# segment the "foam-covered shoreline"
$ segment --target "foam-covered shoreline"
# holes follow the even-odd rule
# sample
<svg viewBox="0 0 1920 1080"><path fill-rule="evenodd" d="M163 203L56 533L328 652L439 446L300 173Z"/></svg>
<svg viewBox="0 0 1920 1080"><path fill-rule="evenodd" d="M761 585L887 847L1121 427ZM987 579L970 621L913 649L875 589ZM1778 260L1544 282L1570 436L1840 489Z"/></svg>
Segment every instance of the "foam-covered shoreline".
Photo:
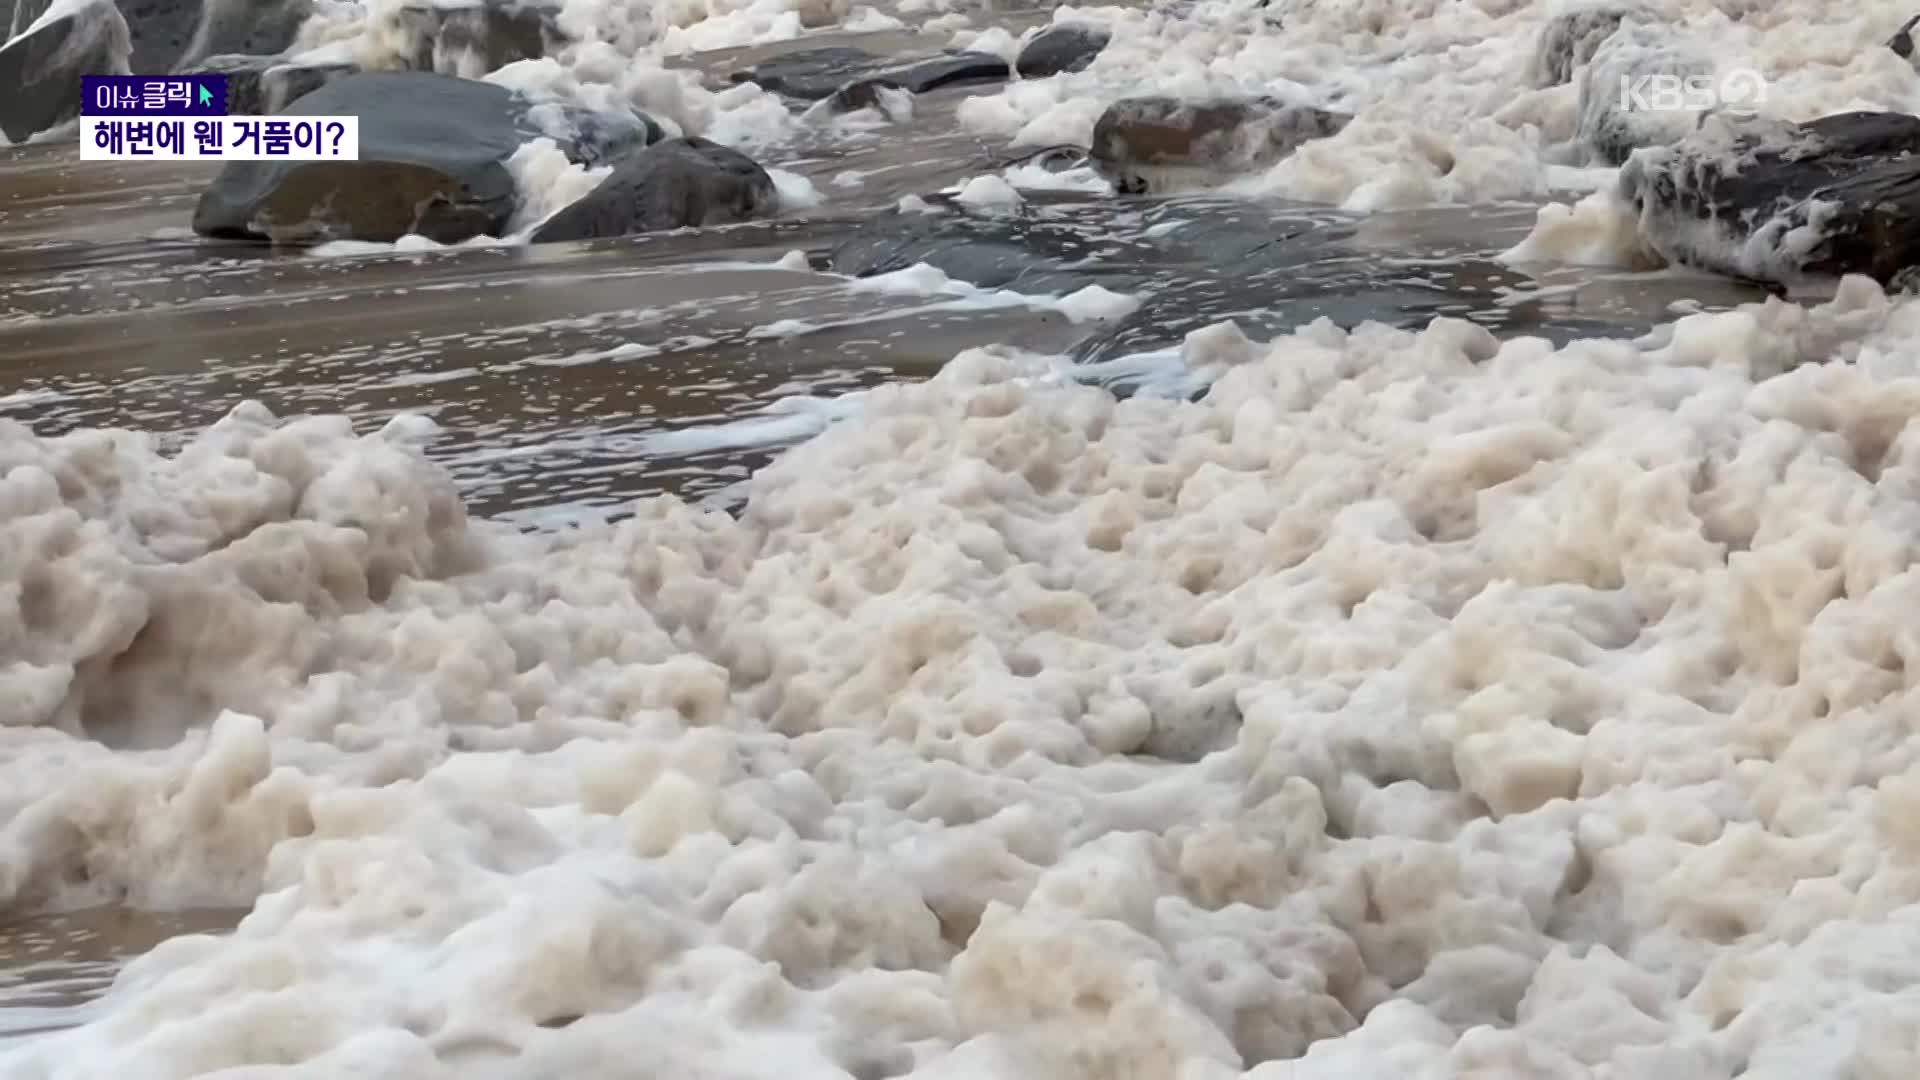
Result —
<svg viewBox="0 0 1920 1080"><path fill-rule="evenodd" d="M1249 1075L1808 1076L1904 1076L1920 981L1911 818L1920 766L1905 723L1920 455L1920 308L1855 279L1827 306L1767 305L1680 320L1658 340L1549 346L1442 320L1421 333L1316 325L1262 347L1219 327L1189 341L1188 362L1219 376L1200 402L1114 398L1001 349L964 353L929 383L869 391L860 410L759 473L739 519L654 498L621 524L533 537L468 519L408 420L362 436L329 418L280 423L249 406L167 459L136 435L88 431L49 440L0 424L8 642L5 774L0 880L9 904L254 905L231 938L176 938L131 965L92 1023L0 1056L8 1077L603 1075L646 1067L688 1076L1144 1077Z"/></svg>

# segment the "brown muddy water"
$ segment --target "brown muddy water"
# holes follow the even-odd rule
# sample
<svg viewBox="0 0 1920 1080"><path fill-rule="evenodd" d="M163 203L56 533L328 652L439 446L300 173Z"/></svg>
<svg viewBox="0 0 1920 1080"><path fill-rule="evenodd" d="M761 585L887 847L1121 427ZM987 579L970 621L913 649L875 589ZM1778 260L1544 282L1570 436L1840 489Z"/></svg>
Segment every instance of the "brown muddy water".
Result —
<svg viewBox="0 0 1920 1080"><path fill-rule="evenodd" d="M783 398L832 395L892 380L923 379L962 348L998 342L1065 351L1087 332L1059 316L1018 309L970 310L925 298L849 292L842 276L770 265L794 249L820 254L901 195L933 192L979 172L1002 151L959 132L952 115L959 91L923 98L910 127L850 143L760 151L762 162L808 176L827 200L815 210L755 226L585 244L320 257L198 242L186 229L200 186L215 167L172 163L81 163L70 144L0 149L0 416L51 435L78 427L125 426L175 436L203 427L247 399L281 414L345 413L370 426L404 410L432 415L445 430L433 452L453 471L475 512L541 526L612 513L634 498L660 492L715 499L811 426L778 410ZM150 914L114 910L56 914L0 911L0 1039L18 1039L77 1022L126 960L174 934L229 928L241 912ZM1534 208L1507 206L1377 216L1343 241L1341 257L1373 259L1365 279L1383 288L1440 264L1482 262L1527 234ZM1683 297L1712 310L1758 297L1751 289L1660 275L1606 275L1561 270L1531 280L1532 321L1547 330L1558 320L1615 324L1625 336L1667 318ZM1365 292L1346 296L1348 309L1366 311ZM752 52L710 58L714 71Z"/></svg>

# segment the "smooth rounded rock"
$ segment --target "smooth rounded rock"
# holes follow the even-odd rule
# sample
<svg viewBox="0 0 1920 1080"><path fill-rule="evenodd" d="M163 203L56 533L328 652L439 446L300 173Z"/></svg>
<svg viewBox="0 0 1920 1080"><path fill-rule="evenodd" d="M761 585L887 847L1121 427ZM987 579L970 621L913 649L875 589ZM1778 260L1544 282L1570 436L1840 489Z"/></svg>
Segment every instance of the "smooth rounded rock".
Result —
<svg viewBox="0 0 1920 1080"><path fill-rule="evenodd" d="M587 195L556 213L536 229L530 238L536 243L584 240L679 228L743 222L771 215L778 210L778 190L766 170L742 153L703 138L689 137L662 141L628 155Z"/></svg>

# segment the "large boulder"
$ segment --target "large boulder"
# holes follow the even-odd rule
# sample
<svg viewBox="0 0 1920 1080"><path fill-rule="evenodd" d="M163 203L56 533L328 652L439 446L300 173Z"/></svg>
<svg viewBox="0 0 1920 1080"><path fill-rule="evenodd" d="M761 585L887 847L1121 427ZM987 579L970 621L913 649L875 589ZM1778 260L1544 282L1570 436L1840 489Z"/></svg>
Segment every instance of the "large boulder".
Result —
<svg viewBox="0 0 1920 1080"><path fill-rule="evenodd" d="M800 50L780 55L728 76L734 83L751 82L771 92L805 100L826 100L848 84L869 80L918 94L949 86L1006 80L1011 72L1005 58L985 53L951 50L941 53L902 57L885 57L852 47L828 46Z"/></svg>
<svg viewBox="0 0 1920 1080"><path fill-rule="evenodd" d="M1041 78L1084 70L1111 41L1111 31L1104 27L1092 24L1064 23L1051 26L1027 42L1020 50L1014 68L1022 78Z"/></svg>
<svg viewBox="0 0 1920 1080"><path fill-rule="evenodd" d="M1092 158L1116 176L1123 191L1140 192L1148 187L1142 171L1173 166L1228 172L1267 167L1309 141L1337 134L1350 122L1351 116L1270 97L1189 101L1166 97L1125 98L1110 105L1096 121L1089 152Z"/></svg>
<svg viewBox="0 0 1920 1080"><path fill-rule="evenodd" d="M226 75L228 82L228 112L240 115L268 115L281 112L298 99L337 79L356 73L359 69L351 63L299 63L277 56L218 55L188 66L190 72Z"/></svg>
<svg viewBox="0 0 1920 1080"><path fill-rule="evenodd" d="M79 116L84 75L127 73L131 47L128 23L111 0L85 0L47 18L38 18L23 32L0 47L0 130L10 142L21 142Z"/></svg>
<svg viewBox="0 0 1920 1080"><path fill-rule="evenodd" d="M744 154L696 136L663 141L628 154L592 192L553 215L536 229L530 238L536 243L592 239L686 227L743 222L770 215L778 210L777 188L767 172Z"/></svg>
<svg viewBox="0 0 1920 1080"><path fill-rule="evenodd" d="M1658 23L1658 17L1649 8L1637 3L1600 2L1586 4L1561 11L1548 19L1539 37L1531 71L1532 82L1540 88L1568 84L1576 70L1590 62L1601 45L1625 22Z"/></svg>
<svg viewBox="0 0 1920 1080"><path fill-rule="evenodd" d="M1620 172L1619 194L1638 213L1642 238L1671 262L1759 281L1783 283L1808 275L1866 274L1885 284L1920 264L1920 118L1900 113L1852 112L1797 125L1775 122L1723 128L1715 124L1679 144L1637 152Z"/></svg>
<svg viewBox="0 0 1920 1080"><path fill-rule="evenodd" d="M506 161L531 139L555 136L554 126L533 114L542 107L561 115L556 106L541 106L498 85L423 72L352 74L336 80L293 102L284 112L291 116L356 115L360 120L358 161L270 161L229 163L200 198L193 220L194 231L205 236L301 243L338 239L392 241L412 232L446 244L503 232L519 200ZM580 161L577 143L555 139L565 152Z"/></svg>

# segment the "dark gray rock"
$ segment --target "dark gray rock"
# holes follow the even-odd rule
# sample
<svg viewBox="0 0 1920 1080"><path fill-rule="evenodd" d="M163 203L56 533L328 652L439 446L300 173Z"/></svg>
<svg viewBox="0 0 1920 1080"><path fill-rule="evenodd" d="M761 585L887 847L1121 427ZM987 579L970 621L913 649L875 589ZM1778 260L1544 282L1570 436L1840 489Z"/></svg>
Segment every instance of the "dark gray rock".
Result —
<svg viewBox="0 0 1920 1080"><path fill-rule="evenodd" d="M537 243L594 239L679 228L743 222L770 215L778 210L777 188L764 169L745 155L700 137L665 140L630 154L589 194L559 211L536 229L530 238Z"/></svg>
<svg viewBox="0 0 1920 1080"><path fill-rule="evenodd" d="M829 46L800 50L775 57L748 69L734 72L728 77L735 83L752 82L769 91L804 100L823 101L850 84L873 79L918 94L949 86L1006 80L1011 70L1004 59L990 54L952 50L935 54L907 57L883 57L853 47Z"/></svg>
<svg viewBox="0 0 1920 1080"><path fill-rule="evenodd" d="M1920 15L1915 15L1899 28L1887 43L1888 48L1903 58L1912 59L1915 50L1912 32L1916 26L1920 24Z"/></svg>
<svg viewBox="0 0 1920 1080"><path fill-rule="evenodd" d="M1194 167L1222 172L1267 167L1308 141L1337 134L1350 122L1351 116L1272 98L1226 99L1191 101L1162 97L1127 98L1110 105L1096 122L1089 156L1115 174L1123 191L1136 192L1146 189L1138 170L1171 166Z"/></svg>
<svg viewBox="0 0 1920 1080"><path fill-rule="evenodd" d="M1795 125L1706 130L1676 145L1637 152L1620 172L1620 196L1638 211L1642 238L1671 262L1757 281L1789 283L1797 277L1865 274L1886 285L1920 262L1920 117L1897 113L1853 112Z"/></svg>
<svg viewBox="0 0 1920 1080"><path fill-rule="evenodd" d="M1056 24L1029 41L1021 50L1016 60L1015 69L1022 78L1041 78L1084 70L1110 42L1111 32L1105 27L1087 24Z"/></svg>
<svg viewBox="0 0 1920 1080"><path fill-rule="evenodd" d="M202 16L202 0L119 0L119 7L128 25L132 41L132 51L129 66L136 74L166 74L185 56L196 34Z"/></svg>
<svg viewBox="0 0 1920 1080"><path fill-rule="evenodd" d="M842 87L822 103L827 112L843 114L869 108L890 121L898 122L909 117L910 93L887 78L861 79Z"/></svg>
<svg viewBox="0 0 1920 1080"><path fill-rule="evenodd" d="M539 59L558 49L566 40L557 23L559 8L556 4L515 0L479 0L464 7L442 7L423 0L400 7L393 16L398 28L410 42L409 54L403 57L412 69L477 78L522 59Z"/></svg>
<svg viewBox="0 0 1920 1080"><path fill-rule="evenodd" d="M271 55L290 47L300 27L312 13L312 0L117 0L131 39L130 71L137 74L163 74L187 69L206 57L223 54ZM44 9L46 0L25 0Z"/></svg>
<svg viewBox="0 0 1920 1080"><path fill-rule="evenodd" d="M191 0L188 6L198 9L188 42L178 51L173 51L174 38L154 42L153 73L184 70L213 55L276 55L291 47L301 27L313 13L313 0ZM143 23L127 7L137 0L120 0L134 34L137 72L145 73L138 55L142 47ZM176 0L142 0L159 8ZM173 26L170 22L155 25Z"/></svg>
<svg viewBox="0 0 1920 1080"><path fill-rule="evenodd" d="M0 46L0 128L0 133L17 143L78 117L82 98L82 76L126 72L131 45L127 22L111 0L92 0L80 8L46 22Z"/></svg>
<svg viewBox="0 0 1920 1080"><path fill-rule="evenodd" d="M0 45L25 31L47 8L52 0L0 0Z"/></svg>
<svg viewBox="0 0 1920 1080"><path fill-rule="evenodd" d="M1577 7L1553 15L1542 29L1533 63L1532 80L1535 86L1546 87L1568 83L1578 68L1590 62L1598 49L1624 22L1631 21L1652 24L1659 22L1658 16L1642 4L1605 2Z"/></svg>
<svg viewBox="0 0 1920 1080"><path fill-rule="evenodd" d="M516 191L505 161L528 140L552 134L529 116L537 104L494 84L428 73L355 73L335 80L292 103L283 111L289 116L354 115L360 118L359 161L303 161L230 162L202 195L193 219L194 231L205 236L298 242L350 239L388 242L412 232L449 244L484 234L501 235L516 205ZM580 154L573 142L556 140L571 157Z"/></svg>
<svg viewBox="0 0 1920 1080"><path fill-rule="evenodd" d="M224 74L228 79L228 112L242 115L268 115L281 112L291 103L336 79L357 73L358 69L350 64L308 64L290 63L276 56L216 55L186 67L186 72Z"/></svg>
<svg viewBox="0 0 1920 1080"><path fill-rule="evenodd" d="M1628 21L1603 40L1582 73L1577 104L1576 139L1594 158L1607 165L1621 165L1635 149L1670 144L1685 137L1700 125L1701 115L1698 111L1676 108L1642 108L1623 98L1622 86L1639 87L1647 77L1713 78L1716 66L1692 41L1679 37L1666 27Z"/></svg>

